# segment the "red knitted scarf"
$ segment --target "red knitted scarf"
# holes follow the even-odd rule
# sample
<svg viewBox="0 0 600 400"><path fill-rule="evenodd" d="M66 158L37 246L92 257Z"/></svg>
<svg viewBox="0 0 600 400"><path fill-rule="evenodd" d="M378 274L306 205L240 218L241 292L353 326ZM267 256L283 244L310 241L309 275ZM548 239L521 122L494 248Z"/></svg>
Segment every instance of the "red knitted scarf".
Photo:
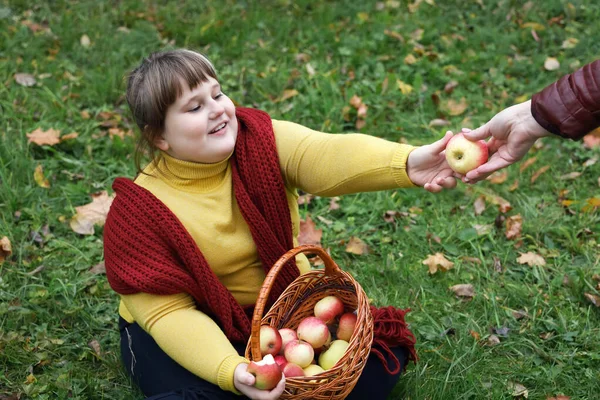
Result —
<svg viewBox="0 0 600 400"><path fill-rule="evenodd" d="M140 292L164 295L185 292L194 298L199 309L212 317L232 342L247 342L251 328L249 316L215 275L191 236L173 213L149 191L124 178L117 178L112 185L116 195L104 226L104 254L108 280L113 290L121 294L132 294ZM231 158L233 186L235 197L243 216L249 227L265 272L286 252L293 247L292 223L282 175L280 171L271 119L267 113L255 109L237 108L236 113L239 125L235 150ZM415 361L414 338L403 319L405 311L389 307L381 310L372 309L375 319L375 343L380 344L388 354L392 354L387 346L403 345L409 349L411 359ZM271 305L300 273L294 262L290 261L280 272L268 298ZM383 354L376 352L391 373Z"/></svg>

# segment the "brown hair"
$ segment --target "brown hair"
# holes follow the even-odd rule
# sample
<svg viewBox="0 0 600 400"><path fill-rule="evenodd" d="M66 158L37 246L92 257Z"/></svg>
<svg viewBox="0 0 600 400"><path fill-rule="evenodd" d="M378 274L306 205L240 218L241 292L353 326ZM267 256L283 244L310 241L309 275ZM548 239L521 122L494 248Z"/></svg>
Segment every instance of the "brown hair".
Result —
<svg viewBox="0 0 600 400"><path fill-rule="evenodd" d="M178 49L153 53L128 75L126 99L141 134L137 142L135 152L135 163L138 173L142 172L141 164L144 155L148 154L152 163L157 163L160 156L154 143L163 133L165 119L168 107L176 101L183 91L181 81L186 82L189 88L193 89L210 78L217 80L216 72L211 62L202 54L186 49Z"/></svg>

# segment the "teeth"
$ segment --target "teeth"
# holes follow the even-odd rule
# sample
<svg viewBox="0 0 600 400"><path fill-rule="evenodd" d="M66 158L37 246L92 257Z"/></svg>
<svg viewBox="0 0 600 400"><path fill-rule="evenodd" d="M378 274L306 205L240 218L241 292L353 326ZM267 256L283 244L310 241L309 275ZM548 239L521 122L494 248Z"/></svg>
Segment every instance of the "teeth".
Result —
<svg viewBox="0 0 600 400"><path fill-rule="evenodd" d="M223 128L226 124L227 123L224 123L220 125L216 128L211 131L211 133L213 133Z"/></svg>

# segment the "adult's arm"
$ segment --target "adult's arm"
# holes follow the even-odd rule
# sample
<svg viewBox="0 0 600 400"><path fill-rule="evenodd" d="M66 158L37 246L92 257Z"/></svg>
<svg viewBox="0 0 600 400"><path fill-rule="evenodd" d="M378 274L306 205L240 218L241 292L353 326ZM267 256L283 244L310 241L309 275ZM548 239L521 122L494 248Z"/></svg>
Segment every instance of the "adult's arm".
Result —
<svg viewBox="0 0 600 400"><path fill-rule="evenodd" d="M565 76L550 85L532 97L531 112L536 121L546 130L553 133L569 139L579 139L600 125L600 60L596 60L573 73Z"/></svg>

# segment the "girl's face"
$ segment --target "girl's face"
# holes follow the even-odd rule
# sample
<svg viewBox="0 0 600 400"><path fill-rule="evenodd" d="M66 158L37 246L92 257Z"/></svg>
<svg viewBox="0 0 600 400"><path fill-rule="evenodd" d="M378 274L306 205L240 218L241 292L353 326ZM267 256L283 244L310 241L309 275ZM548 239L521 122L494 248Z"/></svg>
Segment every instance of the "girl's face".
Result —
<svg viewBox="0 0 600 400"><path fill-rule="evenodd" d="M221 92L219 82L212 78L202 83L192 90L182 81L183 92L176 102L170 105L166 112L164 132L155 144L157 148L180 160L202 163L215 163L226 159L234 149L237 137L238 125L233 102Z"/></svg>

